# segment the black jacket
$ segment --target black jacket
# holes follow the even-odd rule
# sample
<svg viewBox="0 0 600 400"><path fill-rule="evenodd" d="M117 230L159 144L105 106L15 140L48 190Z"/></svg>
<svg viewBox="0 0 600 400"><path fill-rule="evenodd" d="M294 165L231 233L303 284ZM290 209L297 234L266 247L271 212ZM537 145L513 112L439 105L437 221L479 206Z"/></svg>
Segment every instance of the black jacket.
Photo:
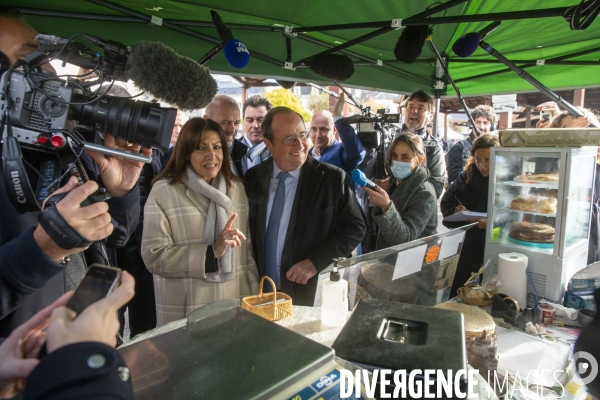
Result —
<svg viewBox="0 0 600 400"><path fill-rule="evenodd" d="M438 141L424 128L413 133L417 134L422 139L425 147L427 168L430 174L430 178L429 180L435 189L437 198L440 197L445 185L446 167L443 150ZM403 132L407 130L406 126L404 125L402 130Z"/></svg>
<svg viewBox="0 0 600 400"><path fill-rule="evenodd" d="M468 157L465 151L465 140L468 144L468 148L467 151L469 151L472 143L475 137L471 134L468 138L464 140L459 142L452 146L446 155L446 164L447 172L448 184L450 184L456 180L463 169Z"/></svg>
<svg viewBox="0 0 600 400"><path fill-rule="evenodd" d="M471 182L466 184L466 171L461 172L458 177L449 187L442 198L440 205L441 211L444 217L454 214L455 208L462 203L469 211L480 212L487 212L489 177L484 177L480 174L478 169L474 165L471 167L472 175ZM462 286L469 277L471 273L479 270L483 263L485 244L485 235L486 231L473 226L466 233L456 271L451 293L452 296L456 295L456 290ZM449 228L454 228L468 224L467 222L449 222L443 221L443 225Z"/></svg>
<svg viewBox="0 0 600 400"><path fill-rule="evenodd" d="M320 162L309 156L302 167L294 201L284 248L281 259L281 291L291 296L295 305L313 305L317 286L317 275L310 279L306 285L299 284L287 280L285 274L294 264L309 258L319 272L331 264L333 258L348 256L364 237L366 227L353 192L350 188L349 180L344 171L332 165ZM244 177L245 187L249 202L249 222L254 256L261 277L265 274L264 247L266 228L266 217L271 177L273 170L273 158L249 169Z"/></svg>
<svg viewBox="0 0 600 400"><path fill-rule="evenodd" d="M82 342L63 347L45 356L33 370L27 379L23 396L24 400L35 400L42 399L46 400L95 399L134 400L130 373L125 363L117 351L104 344L93 342ZM97 364L91 363L95 368L90 367L90 359L93 355Z"/></svg>
<svg viewBox="0 0 600 400"><path fill-rule="evenodd" d="M234 139L233 146L230 156L237 171L240 178L243 176L242 159L247 153L249 147L240 141L241 140Z"/></svg>
<svg viewBox="0 0 600 400"><path fill-rule="evenodd" d="M32 231L37 225L39 212L21 213L14 208L7 195L4 185L4 180L0 178L0 337L8 335L13 329L29 319L32 315L55 300L66 291L65 266L58 263L48 257L33 240ZM87 263L97 262L105 264L106 247L123 247L136 226L140 212L139 189L137 184L132 191L125 196L111 198L108 202L110 215L119 224L105 243L95 242L84 252ZM88 155L83 155L82 159L90 180L95 180L101 185L98 168ZM34 189L37 182L29 175Z"/></svg>

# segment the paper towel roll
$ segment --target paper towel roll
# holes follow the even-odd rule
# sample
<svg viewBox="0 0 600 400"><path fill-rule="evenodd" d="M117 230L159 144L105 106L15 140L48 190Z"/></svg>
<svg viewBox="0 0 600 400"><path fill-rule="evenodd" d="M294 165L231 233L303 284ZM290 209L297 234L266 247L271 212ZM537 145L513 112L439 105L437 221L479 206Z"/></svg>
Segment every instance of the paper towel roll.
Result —
<svg viewBox="0 0 600 400"><path fill-rule="evenodd" d="M498 292L504 293L518 301L519 305L522 309L526 307L527 285L526 269L528 265L528 257L524 254L512 252L514 253L503 253L498 255L498 274L502 285L498 287Z"/></svg>

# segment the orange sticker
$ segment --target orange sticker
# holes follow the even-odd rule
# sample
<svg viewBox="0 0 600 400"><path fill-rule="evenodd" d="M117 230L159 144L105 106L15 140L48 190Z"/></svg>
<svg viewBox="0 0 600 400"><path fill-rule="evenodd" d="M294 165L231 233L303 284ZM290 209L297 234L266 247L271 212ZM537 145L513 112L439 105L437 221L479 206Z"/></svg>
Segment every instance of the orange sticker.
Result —
<svg viewBox="0 0 600 400"><path fill-rule="evenodd" d="M427 250L425 257L425 263L429 263L433 262L437 260L440 253L440 245L436 245L431 247Z"/></svg>

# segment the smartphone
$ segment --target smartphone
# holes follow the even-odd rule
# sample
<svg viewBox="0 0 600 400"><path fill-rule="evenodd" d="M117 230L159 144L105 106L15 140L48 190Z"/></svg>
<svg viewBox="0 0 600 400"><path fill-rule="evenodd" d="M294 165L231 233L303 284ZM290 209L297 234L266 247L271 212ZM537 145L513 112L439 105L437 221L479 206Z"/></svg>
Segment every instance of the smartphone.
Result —
<svg viewBox="0 0 600 400"><path fill-rule="evenodd" d="M77 288L73 296L67 305L68 308L74 311L79 315L86 308L97 301L105 297L109 294L119 285L122 271L121 269L111 267L99 264L93 264L88 269L83 279Z"/></svg>
<svg viewBox="0 0 600 400"><path fill-rule="evenodd" d="M540 120L545 122L549 122L552 118L552 113L546 111L542 111L540 114Z"/></svg>

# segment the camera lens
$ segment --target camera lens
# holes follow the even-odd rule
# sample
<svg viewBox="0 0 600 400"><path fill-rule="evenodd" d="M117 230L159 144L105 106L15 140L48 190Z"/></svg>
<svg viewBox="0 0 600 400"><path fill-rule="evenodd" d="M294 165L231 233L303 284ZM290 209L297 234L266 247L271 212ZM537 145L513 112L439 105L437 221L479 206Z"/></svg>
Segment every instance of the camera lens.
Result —
<svg viewBox="0 0 600 400"><path fill-rule="evenodd" d="M128 142L148 148L152 147L164 150L168 149L173 128L177 114L177 108L161 108L158 104L111 96L105 96L94 103L82 105L73 105L71 108L73 112L72 118L82 124L92 126L98 131L124 140ZM77 94L72 102L85 102L87 97Z"/></svg>

